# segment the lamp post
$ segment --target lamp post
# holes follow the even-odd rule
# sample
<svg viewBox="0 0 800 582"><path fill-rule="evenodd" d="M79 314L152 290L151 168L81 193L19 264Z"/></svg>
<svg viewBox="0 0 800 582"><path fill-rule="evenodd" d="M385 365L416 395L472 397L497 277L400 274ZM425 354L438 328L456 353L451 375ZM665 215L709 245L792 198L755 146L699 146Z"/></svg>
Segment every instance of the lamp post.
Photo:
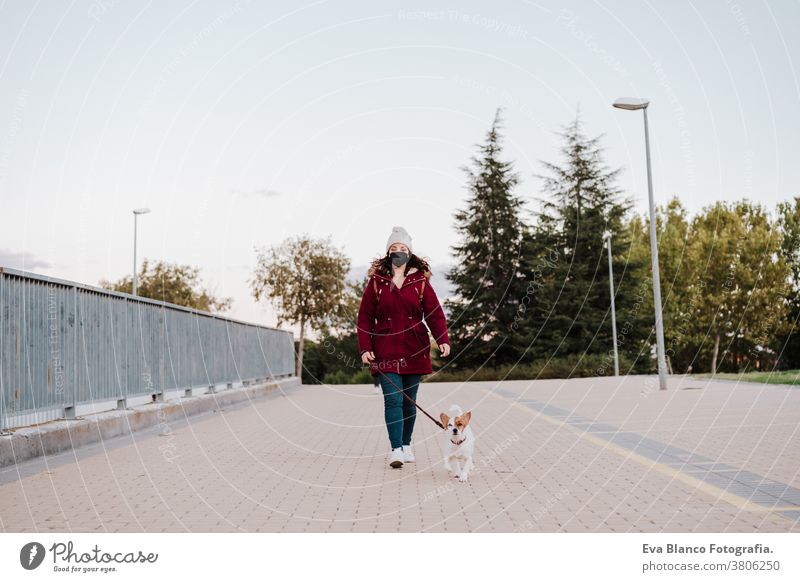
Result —
<svg viewBox="0 0 800 582"><path fill-rule="evenodd" d="M614 375L619 377L619 364L617 338L617 334L615 310L615 297L613 277L612 260L611 241L612 235L611 231L607 230L603 234L603 240L606 241L608 250L609 280L610 289L611 307L612 335L614 358Z"/></svg>
<svg viewBox="0 0 800 582"><path fill-rule="evenodd" d="M146 214L151 211L147 208L133 209L134 219L134 243L133 264L132 295L136 296L138 289L137 266L137 239L138 217L140 215Z"/></svg>
<svg viewBox="0 0 800 582"><path fill-rule="evenodd" d="M660 390L667 390L666 377L667 373L665 356L659 268L654 200L653 194L647 110L650 100L639 98L619 98L612 104L616 108L627 110L643 110L649 202L651 259L652 263L655 319L657 350L657 358L659 385Z"/></svg>

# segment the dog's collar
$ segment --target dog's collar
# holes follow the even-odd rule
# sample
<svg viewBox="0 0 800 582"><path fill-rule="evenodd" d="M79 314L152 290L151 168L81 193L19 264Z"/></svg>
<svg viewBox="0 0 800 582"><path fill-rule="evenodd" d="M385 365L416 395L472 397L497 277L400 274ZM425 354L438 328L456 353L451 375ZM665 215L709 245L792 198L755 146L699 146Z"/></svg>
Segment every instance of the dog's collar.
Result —
<svg viewBox="0 0 800 582"><path fill-rule="evenodd" d="M458 446L459 445L461 445L466 439L466 435L464 435L464 437L459 441L454 441L450 440L451 443Z"/></svg>

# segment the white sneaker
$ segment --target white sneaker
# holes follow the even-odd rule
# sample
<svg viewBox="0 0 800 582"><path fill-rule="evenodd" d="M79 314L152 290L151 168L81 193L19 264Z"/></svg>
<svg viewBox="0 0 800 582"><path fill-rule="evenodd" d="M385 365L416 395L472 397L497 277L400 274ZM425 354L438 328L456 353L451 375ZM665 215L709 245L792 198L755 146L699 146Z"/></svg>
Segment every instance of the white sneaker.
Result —
<svg viewBox="0 0 800 582"><path fill-rule="evenodd" d="M403 448L403 452L404 456L403 461L407 463L411 462L415 462L415 458L414 456L410 445L405 445L401 448Z"/></svg>
<svg viewBox="0 0 800 582"><path fill-rule="evenodd" d="M400 446L400 448L392 449L389 460L390 467L395 468L400 468L403 466L403 462L404 456L403 450Z"/></svg>

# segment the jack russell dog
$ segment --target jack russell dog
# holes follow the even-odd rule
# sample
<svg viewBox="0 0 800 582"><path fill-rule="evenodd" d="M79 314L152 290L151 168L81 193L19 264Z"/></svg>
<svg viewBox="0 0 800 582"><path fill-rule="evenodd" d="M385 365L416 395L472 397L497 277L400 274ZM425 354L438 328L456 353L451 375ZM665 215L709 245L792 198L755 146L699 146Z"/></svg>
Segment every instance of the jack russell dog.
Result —
<svg viewBox="0 0 800 582"><path fill-rule="evenodd" d="M463 413L460 407L454 404L449 409L450 414L440 413L440 420L445 428L448 438L444 460L444 466L448 473L452 471L454 476L461 482L466 482L470 471L473 467L473 455L475 440L469 423L471 419L471 411Z"/></svg>

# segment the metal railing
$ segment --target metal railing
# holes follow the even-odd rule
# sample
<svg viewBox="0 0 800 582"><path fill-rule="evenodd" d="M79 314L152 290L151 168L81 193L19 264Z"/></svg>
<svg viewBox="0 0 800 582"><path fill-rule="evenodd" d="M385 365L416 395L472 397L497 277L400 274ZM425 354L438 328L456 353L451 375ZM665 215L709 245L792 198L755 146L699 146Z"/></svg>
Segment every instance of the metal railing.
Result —
<svg viewBox="0 0 800 582"><path fill-rule="evenodd" d="M166 303L0 267L0 429L24 426L62 418L74 418L76 406L101 401L116 401L117 408L124 408L130 397L149 396L155 400L164 400L164 392L183 389L186 396L196 387L213 392L217 385L247 384L256 380L294 375L294 345L292 332L252 324Z"/></svg>

